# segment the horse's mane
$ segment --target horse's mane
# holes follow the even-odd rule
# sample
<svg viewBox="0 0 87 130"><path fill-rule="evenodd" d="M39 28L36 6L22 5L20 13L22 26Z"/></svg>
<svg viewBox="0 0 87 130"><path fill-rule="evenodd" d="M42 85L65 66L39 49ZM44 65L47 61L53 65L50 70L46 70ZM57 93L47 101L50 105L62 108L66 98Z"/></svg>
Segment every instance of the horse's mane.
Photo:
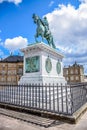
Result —
<svg viewBox="0 0 87 130"><path fill-rule="evenodd" d="M39 18L40 21L43 26L44 26L44 25L43 21Z"/></svg>

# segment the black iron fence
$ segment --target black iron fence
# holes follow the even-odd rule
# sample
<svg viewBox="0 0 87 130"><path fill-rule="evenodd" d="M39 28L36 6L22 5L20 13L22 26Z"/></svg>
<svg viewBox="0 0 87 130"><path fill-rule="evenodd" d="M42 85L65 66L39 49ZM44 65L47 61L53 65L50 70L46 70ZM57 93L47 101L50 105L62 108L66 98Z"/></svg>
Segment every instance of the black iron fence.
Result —
<svg viewBox="0 0 87 130"><path fill-rule="evenodd" d="M71 94L72 108L72 114L85 104L87 101L87 83L80 83L78 84L69 86L71 87Z"/></svg>
<svg viewBox="0 0 87 130"><path fill-rule="evenodd" d="M26 108L35 109L54 113L63 114L71 115L76 111L82 106L86 103L87 99L87 85L86 83L84 84L75 85L69 86L71 85L62 86L61 84L61 86L41 85L7 85L0 85L0 103L4 103L13 105L20 106Z"/></svg>

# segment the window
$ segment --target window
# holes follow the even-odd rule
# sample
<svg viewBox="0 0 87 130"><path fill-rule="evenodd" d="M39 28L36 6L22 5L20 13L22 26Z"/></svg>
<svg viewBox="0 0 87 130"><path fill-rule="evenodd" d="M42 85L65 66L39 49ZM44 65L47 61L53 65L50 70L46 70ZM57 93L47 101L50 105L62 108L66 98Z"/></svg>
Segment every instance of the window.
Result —
<svg viewBox="0 0 87 130"><path fill-rule="evenodd" d="M12 64L8 64L8 67L13 67L13 65Z"/></svg>
<svg viewBox="0 0 87 130"><path fill-rule="evenodd" d="M69 81L69 77L66 77L66 80Z"/></svg>
<svg viewBox="0 0 87 130"><path fill-rule="evenodd" d="M16 74L16 70L8 70L8 75L12 75Z"/></svg>
<svg viewBox="0 0 87 130"><path fill-rule="evenodd" d="M66 70L66 74L68 74L68 70Z"/></svg>
<svg viewBox="0 0 87 130"><path fill-rule="evenodd" d="M71 81L74 80L74 76L71 76L70 79Z"/></svg>
<svg viewBox="0 0 87 130"><path fill-rule="evenodd" d="M63 72L64 75L68 75L68 69L65 69L64 67Z"/></svg>
<svg viewBox="0 0 87 130"><path fill-rule="evenodd" d="M70 73L73 74L73 69L72 70L71 68Z"/></svg>
<svg viewBox="0 0 87 130"><path fill-rule="evenodd" d="M11 71L12 74L16 74L16 70L11 70L12 72Z"/></svg>
<svg viewBox="0 0 87 130"><path fill-rule="evenodd" d="M6 79L10 82L11 81L11 77L9 77Z"/></svg>
<svg viewBox="0 0 87 130"><path fill-rule="evenodd" d="M5 67L5 64L2 64L2 67Z"/></svg>
<svg viewBox="0 0 87 130"><path fill-rule="evenodd" d="M6 71L4 70L2 70L1 74L2 72L2 75L6 74Z"/></svg>
<svg viewBox="0 0 87 130"><path fill-rule="evenodd" d="M19 68L18 70L18 74L22 74L23 72L23 68Z"/></svg>
<svg viewBox="0 0 87 130"><path fill-rule="evenodd" d="M16 81L16 77L12 77L11 79L14 83Z"/></svg>
<svg viewBox="0 0 87 130"><path fill-rule="evenodd" d="M75 74L78 74L78 69L75 69Z"/></svg>
<svg viewBox="0 0 87 130"><path fill-rule="evenodd" d="M79 80L79 78L80 77L76 76L76 80Z"/></svg>
<svg viewBox="0 0 87 130"><path fill-rule="evenodd" d="M5 81L6 80L4 76L3 78L2 76L1 81Z"/></svg>
<svg viewBox="0 0 87 130"><path fill-rule="evenodd" d="M9 69L11 66L12 68L17 66L15 65L17 64L8 64Z"/></svg>
<svg viewBox="0 0 87 130"><path fill-rule="evenodd" d="M8 70L8 75L12 74L11 73L11 70Z"/></svg>

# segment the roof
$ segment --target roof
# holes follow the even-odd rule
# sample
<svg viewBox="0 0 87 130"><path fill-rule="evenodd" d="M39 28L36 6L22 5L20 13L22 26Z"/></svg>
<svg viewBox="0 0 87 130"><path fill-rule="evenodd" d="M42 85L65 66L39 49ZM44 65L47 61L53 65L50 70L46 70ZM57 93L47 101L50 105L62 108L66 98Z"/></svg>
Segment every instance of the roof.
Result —
<svg viewBox="0 0 87 130"><path fill-rule="evenodd" d="M76 62L75 62L72 67L74 66L75 67L79 67L83 68L83 65L76 64L78 63Z"/></svg>
<svg viewBox="0 0 87 130"><path fill-rule="evenodd" d="M68 67L64 67L64 69L72 68L75 67L79 67L83 69L84 69L83 65L77 64L77 62L74 63L74 64L70 66L70 64Z"/></svg>
<svg viewBox="0 0 87 130"><path fill-rule="evenodd" d="M11 55L6 58L1 60L0 62L4 62L13 63L19 62L23 62L23 56L13 55Z"/></svg>

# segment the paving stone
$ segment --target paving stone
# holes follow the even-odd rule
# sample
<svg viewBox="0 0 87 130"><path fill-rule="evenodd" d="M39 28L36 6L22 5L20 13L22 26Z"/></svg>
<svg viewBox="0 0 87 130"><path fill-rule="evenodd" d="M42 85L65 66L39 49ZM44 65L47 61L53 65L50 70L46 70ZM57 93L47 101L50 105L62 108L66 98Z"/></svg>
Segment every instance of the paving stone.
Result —
<svg viewBox="0 0 87 130"><path fill-rule="evenodd" d="M81 120L78 121L78 123L73 125L74 124L70 124L59 121L51 120L46 118L34 116L29 115L31 121L31 116L32 118L33 116L32 121L35 121L36 120L40 122L40 120L43 124L43 121L46 123L50 122L50 125L46 128L43 126L37 125L33 123L30 123L26 122L16 119L0 114L0 130L46 130L44 129L49 130L87 130L87 117L86 119L87 115L87 111L82 117ZM3 112L5 112L4 109ZM1 109L0 111L1 113Z"/></svg>

